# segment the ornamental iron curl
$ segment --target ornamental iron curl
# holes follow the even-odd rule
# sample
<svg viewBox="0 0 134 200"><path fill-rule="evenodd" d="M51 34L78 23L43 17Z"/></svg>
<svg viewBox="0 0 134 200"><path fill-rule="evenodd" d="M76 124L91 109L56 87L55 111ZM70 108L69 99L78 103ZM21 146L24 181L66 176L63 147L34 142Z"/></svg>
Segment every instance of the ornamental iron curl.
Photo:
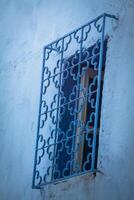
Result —
<svg viewBox="0 0 134 200"><path fill-rule="evenodd" d="M114 16L105 13L75 30L67 34L46 46L44 48L40 100L38 122L35 157L32 188L42 188L44 185L57 182L63 180L89 172L94 173L97 169L97 161L98 141L100 122L100 115L101 101L105 63L107 40L105 32L105 22L107 18L118 19Z"/></svg>

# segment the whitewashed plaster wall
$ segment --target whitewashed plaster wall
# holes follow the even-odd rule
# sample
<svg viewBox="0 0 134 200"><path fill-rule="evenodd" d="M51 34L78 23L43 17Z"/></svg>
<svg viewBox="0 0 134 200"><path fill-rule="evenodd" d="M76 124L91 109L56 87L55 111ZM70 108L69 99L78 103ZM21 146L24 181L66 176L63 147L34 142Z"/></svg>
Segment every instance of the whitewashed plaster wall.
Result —
<svg viewBox="0 0 134 200"><path fill-rule="evenodd" d="M134 79L134 61L133 57L134 47L134 26L133 22L134 16L134 1L132 0L71 0L66 1L60 0L31 0L27 1L11 0L1 0L0 3L0 98L0 192L0 200L33 200L48 199L57 200L61 199L86 200L103 200L107 199L112 200L134 200L134 174L133 176L134 164L133 154L134 148L134 132L133 128L134 122L134 105L133 107L134 97L133 87ZM36 134L40 86L43 46L48 43L99 15L104 12L117 15L119 19L118 23L112 25L111 37L108 48L102 107L99 156L99 162L98 166L101 172L95 177L88 175L80 177L55 185L51 185L44 188L44 190L31 190L34 155Z"/></svg>

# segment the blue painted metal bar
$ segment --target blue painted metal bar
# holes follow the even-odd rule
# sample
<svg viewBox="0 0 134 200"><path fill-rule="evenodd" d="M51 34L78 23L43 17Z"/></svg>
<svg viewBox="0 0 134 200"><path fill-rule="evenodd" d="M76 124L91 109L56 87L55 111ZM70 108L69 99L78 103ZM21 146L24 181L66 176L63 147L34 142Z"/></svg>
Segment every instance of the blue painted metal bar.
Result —
<svg viewBox="0 0 134 200"><path fill-rule="evenodd" d="M44 58L46 51L46 50L44 47L43 54L43 58L42 73L41 81L40 92L40 98L39 102L40 100L39 109L38 121L37 130L37 136L36 141L35 152L34 165L33 174L32 187L33 189L37 187L35 187L35 182L36 170L37 156L38 142L39 134L40 126L40 122L41 108L42 96L43 82L44 75L43 70L44 72L45 58Z"/></svg>
<svg viewBox="0 0 134 200"><path fill-rule="evenodd" d="M79 50L80 48L80 50L78 62L77 66L78 66L77 81L77 86L79 87L77 91L76 90L75 105L75 109L77 110L79 106L79 102L78 101L79 97L80 83L80 76L81 66L80 64L82 59L82 55L80 54L82 54L83 38L83 26L81 29L81 34L80 39L81 37L80 42L81 40L80 45ZM78 116L77 115L79 114L75 113L74 116L74 121L76 121L76 123L73 134L76 138L77 136L76 132L77 130L77 125L78 127L77 122L77 118ZM73 138L72 150L74 149L77 144L75 142L75 138ZM74 163L73 162L72 165L70 168L70 174L71 176L74 166L73 167ZM71 161L73 161L74 157L74 152L71 156Z"/></svg>
<svg viewBox="0 0 134 200"><path fill-rule="evenodd" d="M76 30L79 30L84 27L88 25L89 24L91 24L103 17L105 14L105 17L111 18L117 20L119 20L117 19L119 18L114 15L109 14L105 13L104 13L99 16L90 21L79 27L70 32L59 38L45 46L44 48L48 48L48 46L49 46L64 38L68 36L69 35L73 34Z"/></svg>
<svg viewBox="0 0 134 200"><path fill-rule="evenodd" d="M96 149L96 142L97 130L98 126L99 114L100 98L101 88L102 67L103 61L104 49L104 45L105 29L105 20L106 16L107 15L103 14L103 18L102 33L101 39L100 54L99 63L98 72L97 85L98 83L97 90L96 104L95 109L95 119L94 130L93 141L93 145L92 158L91 171L94 171L95 169L95 165Z"/></svg>
<svg viewBox="0 0 134 200"><path fill-rule="evenodd" d="M66 68L65 70L63 70L48 77L49 78L44 79L44 82L47 81L52 78L56 76L65 72L66 72ZM88 59L88 61L91 61L91 59L96 58L98 56L99 56L100 53L96 53L94 56L90 56ZM73 64L75 65L70 65L72 66L68 67L68 71L69 70L72 68L78 67L78 64ZM83 60L80 62L79 63L79 64L83 64L86 60L87 59Z"/></svg>
<svg viewBox="0 0 134 200"><path fill-rule="evenodd" d="M62 78L62 74L60 74L59 81L59 86L60 84L58 91L58 102L57 103L58 107L56 117L56 122L57 120L56 127L55 141L54 144L55 142L54 151L54 156L53 163L52 168L53 166L52 175L52 180L54 180L54 171L55 163L56 149L56 141L58 136L59 122L59 115L60 101L60 96L61 88ZM63 59L64 47L64 37L62 40L61 58L60 69L61 72L62 70L62 63Z"/></svg>

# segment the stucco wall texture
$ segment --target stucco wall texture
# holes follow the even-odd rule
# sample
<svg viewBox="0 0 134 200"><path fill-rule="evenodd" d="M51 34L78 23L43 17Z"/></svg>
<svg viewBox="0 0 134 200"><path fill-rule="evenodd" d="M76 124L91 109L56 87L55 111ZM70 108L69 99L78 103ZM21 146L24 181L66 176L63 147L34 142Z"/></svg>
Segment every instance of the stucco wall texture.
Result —
<svg viewBox="0 0 134 200"><path fill-rule="evenodd" d="M61 0L22 0L1 0L0 3L0 97L0 200L57 200L62 199L67 200L71 199L76 200L134 200L134 160L133 156L134 148L134 108L133 104L134 100L134 94L133 90L134 80L134 25L133 21L134 17L134 1L132 0L70 0L65 1ZM62 183L47 186L42 190L35 190L31 189L35 146L37 122L39 102L43 46L101 14L105 12L119 16L119 22L111 24L112 28L108 47L103 95L99 153L99 158L98 167L100 171L95 178L90 174L83 176L74 178Z"/></svg>

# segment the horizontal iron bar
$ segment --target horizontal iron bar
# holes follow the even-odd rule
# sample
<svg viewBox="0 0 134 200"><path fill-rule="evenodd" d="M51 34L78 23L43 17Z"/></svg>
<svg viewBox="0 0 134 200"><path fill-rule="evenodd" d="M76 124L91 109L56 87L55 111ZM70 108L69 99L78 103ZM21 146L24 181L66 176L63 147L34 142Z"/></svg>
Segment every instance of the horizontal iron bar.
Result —
<svg viewBox="0 0 134 200"><path fill-rule="evenodd" d="M78 66L78 65L83 63L87 61L88 62L89 61L93 58L95 58L100 55L100 52L95 55L88 58L88 60L86 60L86 59L82 61L77 63L77 64L72 65L64 70L63 70L60 72L50 76L50 77L43 80L43 82L47 81L54 77L56 77L56 76L61 74L67 71L68 69L69 71L72 67L73 70L73 68Z"/></svg>
<svg viewBox="0 0 134 200"><path fill-rule="evenodd" d="M45 185L52 184L57 184L64 181L64 182L71 178L78 176L81 176L87 174L87 172L91 173L91 175L94 175L95 172L97 172L97 170L92 171L90 168L90 170L86 170L82 172L75 173L64 177L62 178L56 179L52 181L46 182L43 183L38 186L39 185L35 186L35 190L37 188L38 189L42 189Z"/></svg>
<svg viewBox="0 0 134 200"><path fill-rule="evenodd" d="M77 137L82 136L87 134L87 131L85 130L83 130L82 133L75 135L77 134L74 135L73 133L73 135L69 137L65 137L64 139L60 140L55 143L51 143L51 144L45 146L45 145L35 150L37 151L48 148L49 147L53 146L57 144L59 144L63 142L68 141L68 140L74 138L72 137ZM92 127L89 127L89 131L93 131L94 127L90 128ZM100 128L98 128L97 136L98 134L99 136L99 132ZM90 135L93 135L93 132L90 132ZM81 142L80 143L81 145Z"/></svg>
<svg viewBox="0 0 134 200"><path fill-rule="evenodd" d="M74 102L75 101L86 97L90 95L90 93L87 93L87 94L77 98L73 99L73 100L63 104L60 106L47 111L48 112L44 112L44 113L39 116L41 116L50 112L54 112L53 111L63 107L69 104Z"/></svg>
<svg viewBox="0 0 134 200"><path fill-rule="evenodd" d="M109 14L105 13L104 14L105 16L111 18L115 19L116 20L120 19L114 15Z"/></svg>
<svg viewBox="0 0 134 200"><path fill-rule="evenodd" d="M102 14L94 19L79 27L68 33L61 37L56 40L55 40L47 45L44 46L44 50L45 49L57 42L72 34L77 31L92 23L96 21L105 16L111 18L112 18L116 20L118 20L118 18L114 15L109 14L105 13Z"/></svg>
<svg viewBox="0 0 134 200"><path fill-rule="evenodd" d="M46 49L47 49L53 50L57 52L59 51L55 48L51 47L47 46L49 47L46 47Z"/></svg>

